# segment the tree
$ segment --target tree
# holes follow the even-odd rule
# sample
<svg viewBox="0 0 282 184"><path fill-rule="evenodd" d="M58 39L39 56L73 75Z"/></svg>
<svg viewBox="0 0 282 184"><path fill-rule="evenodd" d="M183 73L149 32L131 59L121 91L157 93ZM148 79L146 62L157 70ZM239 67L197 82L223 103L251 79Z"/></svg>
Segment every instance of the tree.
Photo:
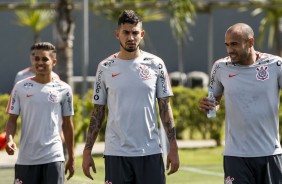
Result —
<svg viewBox="0 0 282 184"><path fill-rule="evenodd" d="M56 18L55 31L54 37L55 41L54 40L57 50L57 58L59 62L58 63L55 68L56 74L57 72L61 79L67 83L72 86L73 66L73 49L74 29L75 25L73 19L71 12L72 12L73 6L73 5L70 0L57 0Z"/></svg>
<svg viewBox="0 0 282 184"><path fill-rule="evenodd" d="M264 13L264 18L261 20L259 30L258 45L261 49L262 48L268 29L268 47L272 48L274 44L275 50L277 55L282 56L281 44L281 40L280 36L281 28L282 7L280 6L276 6L274 7L267 7L259 8L255 9L252 13L253 16L260 14L260 13ZM272 4L273 3L281 3L282 1L282 0L270 0ZM265 0L252 0L255 2L262 2Z"/></svg>
<svg viewBox="0 0 282 184"><path fill-rule="evenodd" d="M55 12L52 10L17 10L15 13L17 17L17 24L21 26L27 26L31 28L34 34L34 42L36 42L40 41L40 32L46 27L51 24L54 20ZM40 1L40 0L24 0L25 3L35 4L36 3ZM45 0L41 0L41 3L43 1Z"/></svg>
<svg viewBox="0 0 282 184"><path fill-rule="evenodd" d="M185 72L184 71L184 67L183 50L184 44L188 37L190 32L189 31L189 26L194 25L195 10L194 5L189 1L191 0L170 0L168 4L168 8L170 15L170 26L172 30L172 32L176 40L178 48L178 71L181 73ZM180 84L182 83L181 81Z"/></svg>

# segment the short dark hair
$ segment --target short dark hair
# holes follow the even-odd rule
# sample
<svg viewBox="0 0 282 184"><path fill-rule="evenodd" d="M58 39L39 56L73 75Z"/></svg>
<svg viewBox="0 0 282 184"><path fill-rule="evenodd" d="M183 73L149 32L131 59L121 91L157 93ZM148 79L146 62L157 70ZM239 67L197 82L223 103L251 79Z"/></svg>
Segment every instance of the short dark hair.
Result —
<svg viewBox="0 0 282 184"><path fill-rule="evenodd" d="M136 25L137 24L140 22L142 22L142 20L140 16L141 15L138 15L135 11L131 10L124 10L120 15L118 21L118 26L120 26L122 24L128 23Z"/></svg>
<svg viewBox="0 0 282 184"><path fill-rule="evenodd" d="M36 42L38 43L33 44L30 49L31 53L33 50L40 50L51 51L52 56L55 58L56 58L56 47L52 44L48 42Z"/></svg>

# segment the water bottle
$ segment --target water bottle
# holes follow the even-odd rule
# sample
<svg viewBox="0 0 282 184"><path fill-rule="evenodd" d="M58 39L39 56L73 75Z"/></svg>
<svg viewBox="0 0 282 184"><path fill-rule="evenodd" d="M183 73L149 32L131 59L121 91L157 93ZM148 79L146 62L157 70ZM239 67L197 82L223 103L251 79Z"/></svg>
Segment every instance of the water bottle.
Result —
<svg viewBox="0 0 282 184"><path fill-rule="evenodd" d="M208 110L207 115L208 118L215 118L216 116L216 100L213 93L213 89L210 87L209 86L208 93L208 98L212 103L213 101L214 107L214 108L210 110Z"/></svg>

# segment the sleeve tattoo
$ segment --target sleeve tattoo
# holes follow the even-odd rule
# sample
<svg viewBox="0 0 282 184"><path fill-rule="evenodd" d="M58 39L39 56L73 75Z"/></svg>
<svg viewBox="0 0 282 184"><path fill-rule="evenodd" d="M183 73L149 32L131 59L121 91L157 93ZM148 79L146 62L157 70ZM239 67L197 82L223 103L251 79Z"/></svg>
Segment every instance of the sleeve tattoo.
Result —
<svg viewBox="0 0 282 184"><path fill-rule="evenodd" d="M94 144L97 138L99 132L102 126L103 120L104 122L105 114L105 110L106 106L104 105L99 105L95 104L91 114L89 127L87 136L86 140L85 149L86 149L92 150Z"/></svg>
<svg viewBox="0 0 282 184"><path fill-rule="evenodd" d="M169 141L174 140L176 140L176 131L175 129L173 116L171 107L169 102L169 98L159 98L158 101L160 117L165 130Z"/></svg>

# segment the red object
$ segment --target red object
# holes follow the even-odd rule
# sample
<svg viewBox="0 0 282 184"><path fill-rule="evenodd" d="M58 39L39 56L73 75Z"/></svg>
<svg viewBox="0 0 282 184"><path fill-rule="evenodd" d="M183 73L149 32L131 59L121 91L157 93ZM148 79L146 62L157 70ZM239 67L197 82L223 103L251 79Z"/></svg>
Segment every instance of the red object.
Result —
<svg viewBox="0 0 282 184"><path fill-rule="evenodd" d="M6 132L5 131L1 133L0 136L0 150L1 150L5 149L6 145Z"/></svg>

